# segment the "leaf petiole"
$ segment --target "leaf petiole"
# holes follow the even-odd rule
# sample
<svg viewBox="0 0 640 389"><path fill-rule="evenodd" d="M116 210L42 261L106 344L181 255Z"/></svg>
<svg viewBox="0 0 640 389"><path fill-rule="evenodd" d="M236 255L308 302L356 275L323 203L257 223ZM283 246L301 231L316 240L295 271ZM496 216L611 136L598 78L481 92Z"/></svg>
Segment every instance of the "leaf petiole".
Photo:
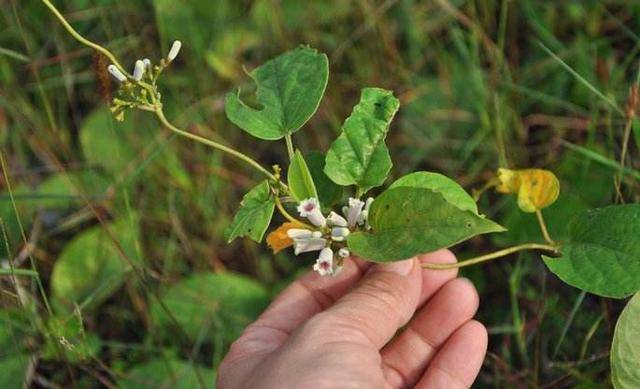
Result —
<svg viewBox="0 0 640 389"><path fill-rule="evenodd" d="M455 263L426 263L422 264L422 268L442 270L465 267L503 257L513 253L525 250L542 250L554 253L558 253L558 246L534 243L527 243L507 248L491 253L472 258Z"/></svg>
<svg viewBox="0 0 640 389"><path fill-rule="evenodd" d="M551 237L549 233L545 222L542 213L540 209L536 209L536 214L540 227L541 231L546 242L550 244L555 246L556 244L554 240Z"/></svg>

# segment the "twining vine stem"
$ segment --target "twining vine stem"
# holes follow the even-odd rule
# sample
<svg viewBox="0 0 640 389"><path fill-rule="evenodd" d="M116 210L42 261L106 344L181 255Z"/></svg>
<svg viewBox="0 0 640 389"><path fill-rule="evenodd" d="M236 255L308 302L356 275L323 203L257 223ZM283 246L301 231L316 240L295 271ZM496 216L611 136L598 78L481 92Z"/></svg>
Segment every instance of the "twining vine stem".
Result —
<svg viewBox="0 0 640 389"><path fill-rule="evenodd" d="M159 120L166 128L179 135L193 140L224 152L247 163L265 175L270 179L274 181L279 181L275 175L259 164L259 163L243 153L217 142L183 130L178 128L168 121L163 112L162 106L159 103L154 111Z"/></svg>
<svg viewBox="0 0 640 389"><path fill-rule="evenodd" d="M422 264L422 268L443 270L446 269L461 268L503 257L513 253L525 250L541 250L548 251L552 253L558 253L558 247L553 245L533 243L526 243L499 250L495 252L472 258L455 263L426 263Z"/></svg>

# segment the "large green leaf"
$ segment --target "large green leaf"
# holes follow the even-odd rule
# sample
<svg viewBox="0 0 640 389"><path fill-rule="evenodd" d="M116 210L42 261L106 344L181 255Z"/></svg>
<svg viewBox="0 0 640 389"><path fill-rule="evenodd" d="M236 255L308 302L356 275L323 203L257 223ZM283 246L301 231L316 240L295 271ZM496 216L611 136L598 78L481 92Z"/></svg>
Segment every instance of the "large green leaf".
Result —
<svg viewBox="0 0 640 389"><path fill-rule="evenodd" d="M342 127L342 132L333 143L326 156L325 173L336 183L342 185L356 185L364 191L382 184L390 171L392 164L387 147L384 142L391 121L399 108L399 100L393 96L393 92L377 88L366 88L362 90L360 102L354 107L353 111Z"/></svg>
<svg viewBox="0 0 640 389"><path fill-rule="evenodd" d="M360 232L352 234L348 237L349 248L356 254L368 260L379 262L387 262L409 258L415 255L451 246L478 234L504 231L503 227L468 210L463 210L448 202L441 194L425 188L399 187L387 190L376 199L371 206L369 216L372 232Z"/></svg>
<svg viewBox="0 0 640 389"><path fill-rule="evenodd" d="M161 358L153 359L145 363L134 366L124 374L124 378L118 381L118 387L125 389L152 388L168 388L181 389L202 388L201 383L203 383L205 388L215 388L216 375L215 370L169 357L165 359Z"/></svg>
<svg viewBox="0 0 640 389"><path fill-rule="evenodd" d="M640 293L637 293L629 302L623 311L619 318L615 329L611 351L611 359L612 381L616 389L635 389L640 388Z"/></svg>
<svg viewBox="0 0 640 389"><path fill-rule="evenodd" d="M253 321L269 302L269 295L265 288L255 281L244 276L228 272L219 274L195 274L168 288L162 296L162 301L191 339L195 340L205 335L211 336L223 334L225 341L232 341L239 335L246 325ZM151 315L154 323L166 328L173 328L173 322L159 303L155 300L151 306Z"/></svg>
<svg viewBox="0 0 640 389"><path fill-rule="evenodd" d="M268 140L277 140L300 129L316 111L323 95L328 81L328 60L325 54L319 53L315 50L307 47L301 47L285 53L267 62L250 73L257 86L257 99L260 106L258 110L249 106L240 99L239 93L228 93L225 100L225 110L229 120L255 137Z"/></svg>
<svg viewBox="0 0 640 389"><path fill-rule="evenodd" d="M591 293L607 297L620 298L628 296L640 290L640 204L629 204L627 205L611 206L584 212L575 217L569 226L568 239L561 247L562 256L558 258L544 257L544 261L551 271L568 284Z"/></svg>
<svg viewBox="0 0 640 389"><path fill-rule="evenodd" d="M63 308L72 309L74 303L92 307L96 306L110 296L124 283L126 275L131 269L128 260L137 261L136 248L136 242L138 238L138 229L128 217L107 226L129 259L123 258L116 244L104 228L100 225L89 229L75 237L64 249L55 263L51 279L51 286L53 298L57 308Z"/></svg>
<svg viewBox="0 0 640 389"><path fill-rule="evenodd" d="M275 200L270 190L268 181L264 181L249 191L244 197L241 203L241 207L236 214L232 223L225 231L225 237L229 243L238 237L248 236L256 242L260 242L271 220L275 205Z"/></svg>
<svg viewBox="0 0 640 389"><path fill-rule="evenodd" d="M296 150L289 167L287 175L287 183L291 191L294 198L299 201L310 198L318 198L318 196L314 182L308 167L300 151Z"/></svg>
<svg viewBox="0 0 640 389"><path fill-rule="evenodd" d="M457 183L453 180L441 174L432 172L421 171L409 174L402 177L391 184L390 188L403 187L423 188L430 189L440 194L450 203L463 210L468 210L477 214L478 210L477 205L473 198Z"/></svg>

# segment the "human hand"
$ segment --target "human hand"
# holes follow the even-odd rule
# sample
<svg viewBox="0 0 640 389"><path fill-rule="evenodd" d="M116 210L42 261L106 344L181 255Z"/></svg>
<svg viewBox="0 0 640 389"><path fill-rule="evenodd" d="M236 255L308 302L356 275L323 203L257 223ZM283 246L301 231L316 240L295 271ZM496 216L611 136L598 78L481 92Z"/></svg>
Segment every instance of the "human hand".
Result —
<svg viewBox="0 0 640 389"><path fill-rule="evenodd" d="M467 279L457 278L457 269L443 270L422 270L420 262L454 262L455 258L449 250L441 250L417 258L387 265L376 265L356 259L347 260L340 274L334 277L321 277L314 273L305 275L284 290L255 322L251 324L233 345L218 369L218 389L250 388L394 388L407 387L442 388L466 388L472 385L482 364L487 346L487 332L482 324L473 320L479 301L475 288Z"/></svg>

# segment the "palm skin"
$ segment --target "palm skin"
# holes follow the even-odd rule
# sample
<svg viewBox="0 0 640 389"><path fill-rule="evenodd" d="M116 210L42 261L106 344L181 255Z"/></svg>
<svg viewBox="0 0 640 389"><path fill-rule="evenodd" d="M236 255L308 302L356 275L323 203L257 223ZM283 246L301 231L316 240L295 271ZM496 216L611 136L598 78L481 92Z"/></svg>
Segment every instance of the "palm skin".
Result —
<svg viewBox="0 0 640 389"><path fill-rule="evenodd" d="M313 273L307 274L285 289L233 345L218 369L218 389L250 388L468 388L474 382L486 353L487 333L483 325L472 319L478 307L478 294L467 279L457 278L457 270L422 270L420 262L453 262L456 258L447 249L389 265L375 265L356 259L347 260L342 271L336 277L321 277Z"/></svg>

